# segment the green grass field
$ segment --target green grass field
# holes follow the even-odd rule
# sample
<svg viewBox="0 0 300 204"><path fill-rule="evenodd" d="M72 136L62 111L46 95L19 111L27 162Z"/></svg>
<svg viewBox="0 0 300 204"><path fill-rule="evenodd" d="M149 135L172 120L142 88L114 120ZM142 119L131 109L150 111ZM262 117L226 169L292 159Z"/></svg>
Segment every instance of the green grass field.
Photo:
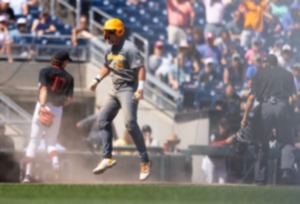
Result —
<svg viewBox="0 0 300 204"><path fill-rule="evenodd" d="M42 184L36 185L6 184L0 184L0 204L76 204L100 204L98 203L115 204L144 203L159 204L172 204L207 203L212 204L216 203L229 204L249 204L247 203L264 204L268 203L277 204L300 204L300 187L272 186L257 187L255 186L219 186L185 185L161 185L157 184L133 185L46 185Z"/></svg>

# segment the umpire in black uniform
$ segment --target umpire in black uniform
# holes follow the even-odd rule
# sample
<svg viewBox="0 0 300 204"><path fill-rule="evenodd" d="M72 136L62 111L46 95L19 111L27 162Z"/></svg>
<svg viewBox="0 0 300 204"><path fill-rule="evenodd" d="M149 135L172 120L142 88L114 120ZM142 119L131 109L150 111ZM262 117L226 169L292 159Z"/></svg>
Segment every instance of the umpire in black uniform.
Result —
<svg viewBox="0 0 300 204"><path fill-rule="evenodd" d="M256 98L259 102L259 105L255 108L252 123L254 132L253 137L254 141L257 145L255 169L255 183L263 185L267 183L269 142L273 127L276 129L276 138L281 147L281 163L280 165L282 182L288 184L292 182L293 178L293 167L295 158L293 152L294 149L292 125L292 112L294 111L298 112L297 103L296 90L292 74L284 69L278 67L277 59L275 55L267 55L264 62L265 64L265 68L259 71L254 77L252 83L251 91L248 97L244 114L241 124L243 128L246 124L248 119L248 115Z"/></svg>

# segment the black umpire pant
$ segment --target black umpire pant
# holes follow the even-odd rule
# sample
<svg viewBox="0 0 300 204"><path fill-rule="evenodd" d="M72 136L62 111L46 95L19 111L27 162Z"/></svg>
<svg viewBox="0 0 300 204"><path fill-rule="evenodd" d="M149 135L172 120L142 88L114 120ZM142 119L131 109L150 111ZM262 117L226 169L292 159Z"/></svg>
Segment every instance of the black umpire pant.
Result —
<svg viewBox="0 0 300 204"><path fill-rule="evenodd" d="M254 139L257 144L256 158L255 167L255 181L259 183L265 183L267 182L269 147L269 142L273 128L277 129L276 130L276 138L281 146L281 159L280 168L282 171L286 170L290 170L292 171L295 160L294 152L293 134L292 113L290 108L287 102L283 101L278 101L274 104L268 101L260 104L255 110L253 121Z"/></svg>

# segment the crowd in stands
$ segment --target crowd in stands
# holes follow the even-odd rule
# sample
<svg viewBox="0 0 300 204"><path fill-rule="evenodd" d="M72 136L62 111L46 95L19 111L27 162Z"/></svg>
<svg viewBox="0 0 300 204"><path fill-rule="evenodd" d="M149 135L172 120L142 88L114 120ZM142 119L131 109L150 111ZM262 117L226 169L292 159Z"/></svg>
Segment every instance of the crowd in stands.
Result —
<svg viewBox="0 0 300 204"><path fill-rule="evenodd" d="M299 92L299 56L300 42L299 38L300 30L300 2L296 0L193 0L166 0L166 8L168 17L167 40L162 40L157 37L157 41L153 43L153 53L149 59L149 72L168 85L173 89L181 92L184 97L183 106L185 110L206 109L221 109L220 103L224 103L224 93L227 88L234 92L228 98L237 103L244 100L251 85L251 79L256 72L262 68L264 58L267 53L274 53L278 58L281 67L292 72L295 77L295 82ZM198 15L205 16L205 22L199 26ZM243 105L234 106L239 110ZM175 53L170 47L175 48Z"/></svg>
<svg viewBox="0 0 300 204"><path fill-rule="evenodd" d="M7 58L8 62L12 62L14 58L14 55L20 55L26 59L30 58L35 54L33 50L33 44L57 44L67 46L65 45L71 46L86 45L86 41L81 41L81 38L85 38L89 39L94 36L88 31L88 23L86 15L81 17L77 27L73 27L68 24L63 23L55 16L51 16L49 12L40 0L0 0L0 45L1 43L0 56L3 58ZM45 35L73 35L70 39L65 40L57 39L59 40L45 38ZM17 51L15 52L13 45L28 45L21 53ZM17 48L20 52L20 47Z"/></svg>

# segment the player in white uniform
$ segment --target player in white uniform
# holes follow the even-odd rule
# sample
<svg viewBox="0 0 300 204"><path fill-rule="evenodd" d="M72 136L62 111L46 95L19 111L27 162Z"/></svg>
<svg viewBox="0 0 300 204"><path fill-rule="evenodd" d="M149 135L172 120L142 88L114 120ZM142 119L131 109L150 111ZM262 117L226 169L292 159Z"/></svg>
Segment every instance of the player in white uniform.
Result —
<svg viewBox="0 0 300 204"><path fill-rule="evenodd" d="M41 69L39 76L39 95L32 121L31 134L29 144L26 151L26 159L25 176L23 180L24 183L32 182L32 163L35 156L36 149L39 144L41 138L44 134L47 146L47 151L51 159L54 170L59 170L59 163L57 153L55 146L60 127L63 110L63 107L69 105L73 97L74 81L73 77L65 70L65 68L69 61L72 61L68 53L64 51L59 51L51 58L51 66ZM44 111L51 116L45 124L42 119Z"/></svg>

